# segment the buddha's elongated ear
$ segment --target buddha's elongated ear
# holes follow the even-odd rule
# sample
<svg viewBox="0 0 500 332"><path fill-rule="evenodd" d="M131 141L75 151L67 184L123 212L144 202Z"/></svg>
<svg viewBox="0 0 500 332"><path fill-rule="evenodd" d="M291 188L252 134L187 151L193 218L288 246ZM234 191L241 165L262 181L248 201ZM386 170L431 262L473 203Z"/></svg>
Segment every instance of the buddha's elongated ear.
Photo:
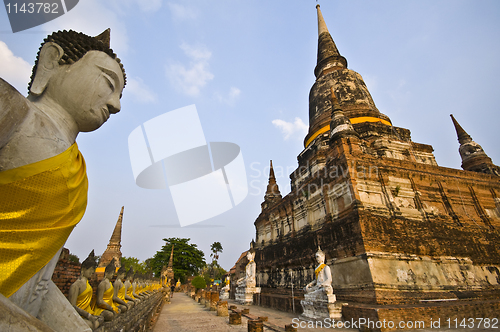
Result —
<svg viewBox="0 0 500 332"><path fill-rule="evenodd" d="M47 85L50 78L55 70L59 68L59 61L64 53L63 49L55 43L51 42L45 43L40 51L37 67L34 79L30 89L30 93L36 96L41 95L44 91Z"/></svg>

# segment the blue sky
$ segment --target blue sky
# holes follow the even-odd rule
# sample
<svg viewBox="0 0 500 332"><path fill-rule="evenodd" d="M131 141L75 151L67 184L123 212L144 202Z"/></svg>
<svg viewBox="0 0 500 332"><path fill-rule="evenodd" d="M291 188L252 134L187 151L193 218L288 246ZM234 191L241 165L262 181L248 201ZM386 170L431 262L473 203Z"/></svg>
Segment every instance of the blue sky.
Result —
<svg viewBox="0 0 500 332"><path fill-rule="evenodd" d="M40 43L53 30L72 29L94 36L111 27L111 45L124 64L128 80L121 102L122 110L95 132L80 134L77 141L87 163L90 186L87 212L66 243L66 247L83 259L93 248L99 255L105 250L121 207L125 206L122 239L122 254L145 260L162 247L164 237L188 237L204 251L208 261L210 244L218 240L225 249L220 256L220 264L228 270L255 236L254 222L259 213L267 181L269 159L273 160L279 186L283 195L289 192L289 175L297 165L296 157L302 150L308 123L308 94L314 80L317 46L316 1L200 1L81 0L75 8L60 18L23 32L12 34L5 9L0 9L0 75L24 94ZM412 130L412 141L433 145L438 165L460 169L457 139L449 114L453 113L462 126L496 163L500 165L500 151L498 147L500 52L500 1L441 1L350 1L320 1L323 16L341 54L347 58L349 67L362 75L379 110L390 117L394 125ZM159 115L192 104L196 105L207 141L233 142L240 146L247 170L249 194L243 202L230 211L191 227L180 228L169 190L150 190L139 188L134 183L127 146L128 135L139 125Z"/></svg>

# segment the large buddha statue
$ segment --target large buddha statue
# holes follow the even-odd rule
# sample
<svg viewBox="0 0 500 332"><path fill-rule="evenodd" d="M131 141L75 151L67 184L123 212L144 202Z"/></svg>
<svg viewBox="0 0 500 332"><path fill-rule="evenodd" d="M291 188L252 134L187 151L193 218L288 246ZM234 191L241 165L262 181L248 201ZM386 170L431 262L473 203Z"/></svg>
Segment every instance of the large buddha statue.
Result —
<svg viewBox="0 0 500 332"><path fill-rule="evenodd" d="M131 267L127 273L125 279L124 285L125 287L125 299L129 301L133 301L135 303L139 303L140 299L135 297L133 294L133 289L134 271L132 267Z"/></svg>
<svg viewBox="0 0 500 332"><path fill-rule="evenodd" d="M305 293L318 293L322 294L329 295L333 294L332 282L332 278L331 271L329 266L325 264L325 255L319 246L315 256L318 265L315 270L316 278L304 288Z"/></svg>
<svg viewBox="0 0 500 332"><path fill-rule="evenodd" d="M256 271L256 264L254 260L255 255L255 251L252 249L247 252L247 258L249 262L247 264L245 270L245 277L243 277L237 280L237 283L238 287L255 287L256 285L256 277L255 279Z"/></svg>
<svg viewBox="0 0 500 332"><path fill-rule="evenodd" d="M126 312L128 310L132 307L134 302L126 303L129 301L125 297L126 293L126 289L124 284L122 280L123 280L126 274L126 270L124 266L121 266L117 272L117 276L115 281L113 285L114 291L113 300L117 305L120 309L122 313Z"/></svg>
<svg viewBox="0 0 500 332"><path fill-rule="evenodd" d="M92 250L88 257L84 260L81 266L81 276L70 286L68 300L89 326L90 328L95 329L102 323L96 315L91 307L91 303L93 292L88 280L94 273L97 266L96 260L94 254L94 250Z"/></svg>
<svg viewBox="0 0 500 332"><path fill-rule="evenodd" d="M114 288L110 281L115 273L115 259L113 258L110 263L106 266L104 274L104 279L99 283L96 296L96 303L94 311L96 315L101 315L107 321L112 320L116 315L120 313L120 309L113 300L114 294Z"/></svg>
<svg viewBox="0 0 500 332"><path fill-rule="evenodd" d="M29 85L29 93L27 99L8 83L0 78L0 293L37 318L48 289L55 289L51 283L51 277L62 247L74 227L81 219L86 209L88 184L84 160L75 142L77 135L81 132L90 132L100 127L111 115L120 111L120 100L125 81L125 75L122 65L109 46L109 29L96 38L72 31L61 31L53 33L44 40L37 57ZM59 310L54 306L42 306L51 309L57 314Z"/></svg>

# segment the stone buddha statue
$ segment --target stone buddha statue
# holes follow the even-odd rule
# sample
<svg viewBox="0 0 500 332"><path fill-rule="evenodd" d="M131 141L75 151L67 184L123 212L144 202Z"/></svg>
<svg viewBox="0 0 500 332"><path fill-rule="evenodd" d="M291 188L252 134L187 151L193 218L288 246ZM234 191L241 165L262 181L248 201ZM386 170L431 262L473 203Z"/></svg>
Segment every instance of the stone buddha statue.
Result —
<svg viewBox="0 0 500 332"><path fill-rule="evenodd" d="M98 284L96 303L94 310L96 315L101 315L107 321L112 320L116 315L120 313L120 310L113 300L114 294L114 288L110 280L112 279L116 269L115 264L115 259L113 258L110 263L106 266L104 274L104 279Z"/></svg>
<svg viewBox="0 0 500 332"><path fill-rule="evenodd" d="M145 294L141 294L142 292L140 281L140 274L138 273L136 273L134 277L132 285L133 289L133 293L132 293L135 298L138 298L142 300L145 298Z"/></svg>
<svg viewBox="0 0 500 332"><path fill-rule="evenodd" d="M126 275L124 284L125 288L125 299L129 301L133 301L135 303L139 303L141 299L134 297L133 292L133 287L132 283L134 279L134 272L132 266L127 273Z"/></svg>
<svg viewBox="0 0 500 332"><path fill-rule="evenodd" d="M44 40L37 57L29 85L29 93L27 99L8 83L0 78L0 293L33 316L37 317L48 290L57 288L50 281L62 247L73 229L82 217L86 209L88 184L84 160L75 142L77 135L81 132L90 132L100 127L113 114L119 112L121 94L125 84L125 73L120 61L109 47L109 29L96 38L72 31L61 31L53 33ZM61 311L54 305L44 305L45 310L53 310L49 314L58 315ZM56 297L65 297L57 292ZM20 235L24 241L19 242Z"/></svg>
<svg viewBox="0 0 500 332"><path fill-rule="evenodd" d="M84 260L81 266L81 276L70 286L68 300L89 326L90 328L95 329L104 321L95 315L94 311L91 307L91 303L93 292L88 280L94 273L97 266L96 260L94 254L94 250L92 250L88 257Z"/></svg>
<svg viewBox="0 0 500 332"><path fill-rule="evenodd" d="M245 269L245 277L243 277L237 280L237 286L240 287L255 287L256 285L256 264L254 260L255 254L255 252L252 247L247 253L247 260L249 261Z"/></svg>
<svg viewBox="0 0 500 332"><path fill-rule="evenodd" d="M117 272L117 276L115 281L113 285L114 291L113 300L115 304L119 307L122 313L126 312L132 307L134 302L132 300L129 304L125 296L126 296L126 289L124 284L122 280L124 279L126 274L126 270L124 266L121 266Z"/></svg>
<svg viewBox="0 0 500 332"><path fill-rule="evenodd" d="M322 294L329 295L333 294L332 282L332 278L331 271L329 266L325 264L325 255L319 246L315 256L318 265L315 270L316 278L304 288L305 293L319 293L318 295Z"/></svg>

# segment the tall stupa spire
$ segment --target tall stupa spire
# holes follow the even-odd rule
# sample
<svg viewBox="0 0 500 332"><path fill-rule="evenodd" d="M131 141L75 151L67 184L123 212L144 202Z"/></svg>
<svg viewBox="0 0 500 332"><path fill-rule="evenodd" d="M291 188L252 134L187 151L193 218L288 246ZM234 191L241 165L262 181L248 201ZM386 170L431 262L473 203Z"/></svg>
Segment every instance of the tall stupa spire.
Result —
<svg viewBox="0 0 500 332"><path fill-rule="evenodd" d="M105 251L102 255L99 263L99 267L105 267L115 257L116 266L119 267L122 265L120 263L122 255L120 248L121 248L121 243L122 223L123 219L124 207L122 206L119 216L112 234L109 242Z"/></svg>
<svg viewBox="0 0 500 332"><path fill-rule="evenodd" d="M279 190L278 185L276 181L275 175L272 163L272 159L270 162L270 171L268 184L267 189L265 195L265 200L271 200L276 198L280 198L282 197Z"/></svg>
<svg viewBox="0 0 500 332"><path fill-rule="evenodd" d="M337 94L338 104L353 125L366 122L375 122L391 126L390 119L378 110L361 75L348 68L347 59L341 55L328 29L319 6L316 4L318 29L318 39L317 62L314 72L316 80L309 93L309 130L304 140L304 144L306 148L318 138L321 140L328 139L332 112L331 88Z"/></svg>
<svg viewBox="0 0 500 332"><path fill-rule="evenodd" d="M450 115L457 134L458 140L460 144L459 151L462 161L462 168L466 170L490 174L500 176L500 167L493 164L492 160L487 155L479 144L473 141L470 135L465 131L451 113Z"/></svg>
<svg viewBox="0 0 500 332"><path fill-rule="evenodd" d="M315 74L317 78L322 75L325 70L332 70L336 69L347 68L347 60L342 56L340 54L331 35L330 34L321 12L319 4L316 5L318 21L318 44L317 65L315 69Z"/></svg>

